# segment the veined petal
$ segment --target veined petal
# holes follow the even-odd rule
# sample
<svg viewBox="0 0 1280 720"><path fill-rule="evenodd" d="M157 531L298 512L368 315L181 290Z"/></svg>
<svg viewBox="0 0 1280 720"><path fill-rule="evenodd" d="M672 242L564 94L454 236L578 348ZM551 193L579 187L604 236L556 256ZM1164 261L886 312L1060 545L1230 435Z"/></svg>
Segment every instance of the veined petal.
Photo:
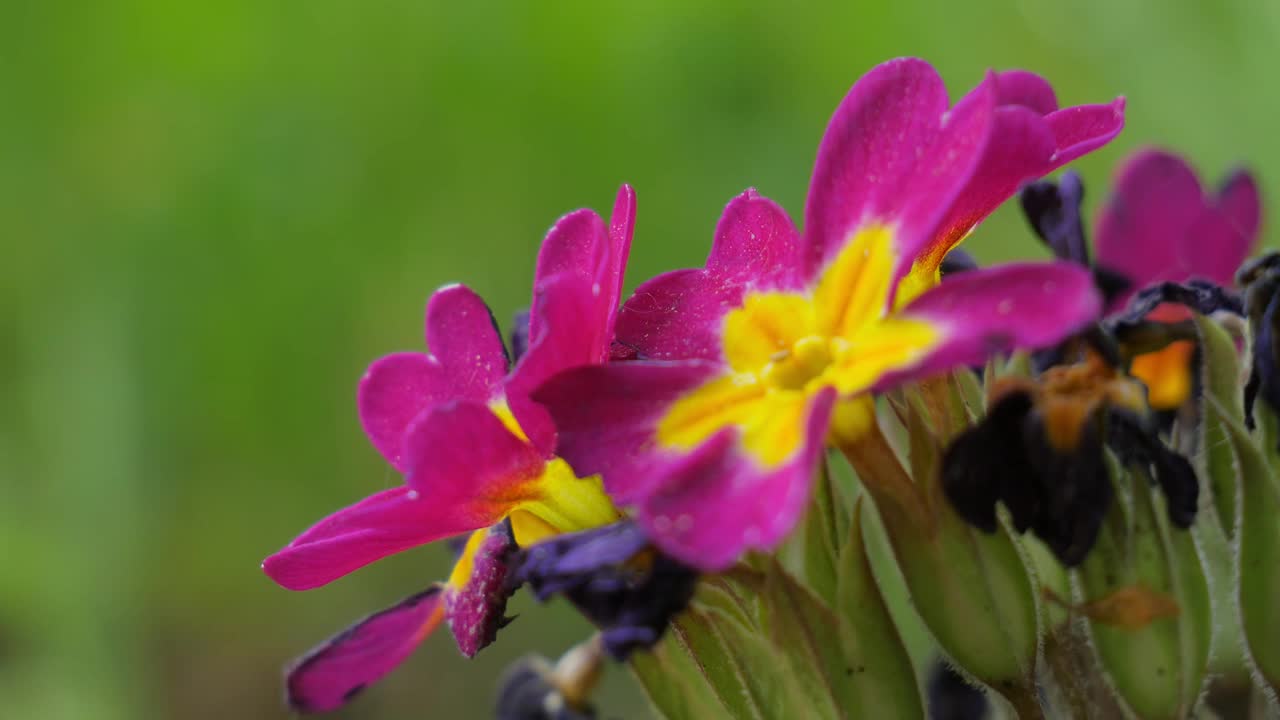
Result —
<svg viewBox="0 0 1280 720"><path fill-rule="evenodd" d="M396 470L404 471L402 444L405 430L415 417L425 409L453 398L457 392L451 378L439 361L431 355L405 352L386 356L372 363L358 385L357 404L360 421L366 433L375 447Z"/></svg>
<svg viewBox="0 0 1280 720"><path fill-rule="evenodd" d="M665 473L682 456L657 449L654 442L657 425L669 408L682 396L719 373L723 365L696 361L681 362L623 363L574 369L556 376L535 392L534 399L548 407L559 430L557 452L581 476L602 474L607 492L620 504L631 503L665 481Z"/></svg>
<svg viewBox="0 0 1280 720"><path fill-rule="evenodd" d="M1072 262L1010 264L955 275L921 296L896 315L895 319L924 322L938 329L942 338L930 347L927 353L910 367L888 374L876 383L876 389L885 389L908 379L936 374L957 366L982 364L991 353L1023 348L1033 349L1053 345L1099 317L1102 301L1089 272Z"/></svg>
<svg viewBox="0 0 1280 720"><path fill-rule="evenodd" d="M319 587L383 557L460 532L440 523L439 514L431 504L424 502L406 487L396 487L373 495L320 521L263 563L263 571L281 586L293 590L304 590Z"/></svg>
<svg viewBox="0 0 1280 720"><path fill-rule="evenodd" d="M455 398L485 402L495 397L508 370L509 362L497 324L487 305L475 292L463 285L450 285L437 290L428 302L426 322L426 332L429 349L444 367L453 386Z"/></svg>
<svg viewBox="0 0 1280 720"><path fill-rule="evenodd" d="M802 416L786 418L804 437L801 447L788 461L773 467L763 467L740 440L729 433L718 433L675 468L660 490L640 502L638 519L657 546L674 557L703 570L714 571L729 567L746 549L772 550L794 527L807 504L817 463L825 444L835 390L829 388L811 397Z"/></svg>
<svg viewBox="0 0 1280 720"><path fill-rule="evenodd" d="M323 712L341 707L366 687L378 681L402 663L435 628L443 617L441 601L441 586L435 585L388 608L367 617L323 643L296 662L286 673L287 701L291 709L301 713Z"/></svg>

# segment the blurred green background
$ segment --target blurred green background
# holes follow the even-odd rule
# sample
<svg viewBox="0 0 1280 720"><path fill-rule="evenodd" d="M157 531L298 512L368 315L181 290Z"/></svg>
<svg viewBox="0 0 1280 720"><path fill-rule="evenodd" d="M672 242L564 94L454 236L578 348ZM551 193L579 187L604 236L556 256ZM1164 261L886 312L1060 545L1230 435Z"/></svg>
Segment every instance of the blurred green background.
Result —
<svg viewBox="0 0 1280 720"><path fill-rule="evenodd" d="M701 263L722 204L751 184L799 215L814 151L828 116L855 78L882 59L912 53L933 61L958 97L989 67L1027 67L1050 77L1065 105L1128 96L1128 128L1117 143L1079 163L1096 202L1124 151L1151 142L1183 150L1213 180L1238 161L1258 170L1272 208L1278 192L1280 89L1274 75L1280 4L1156 0L1039 2L777 4L660 2L612 4L373 2L45 3L10 0L0 13L0 519L0 716L31 718L281 718L280 665L334 630L441 577L448 561L442 547L405 553L317 591L296 595L272 585L258 570L260 560L324 514L399 481L364 439L353 408L354 384L368 362L389 351L420 348L423 303L435 286L462 279L488 298L500 319L527 302L533 257L542 234L559 214L581 205L607 210L620 181L638 188L639 218L629 285L667 268ZM407 665L341 715L362 718L485 717L500 668L531 649L556 655L586 633L564 606L536 607L521 599L519 620L474 662L460 659L445 632L431 638ZM1042 253L1008 207L977 232L968 247L985 260ZM644 706L623 672L612 672L604 695L609 716L644 717Z"/></svg>

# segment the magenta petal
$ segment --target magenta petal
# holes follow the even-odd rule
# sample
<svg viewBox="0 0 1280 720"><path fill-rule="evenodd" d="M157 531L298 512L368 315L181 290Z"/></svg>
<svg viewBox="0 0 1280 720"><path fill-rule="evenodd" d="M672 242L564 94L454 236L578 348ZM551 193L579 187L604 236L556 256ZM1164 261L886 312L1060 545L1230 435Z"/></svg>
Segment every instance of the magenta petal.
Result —
<svg viewBox="0 0 1280 720"><path fill-rule="evenodd" d="M774 202L760 195L753 189L749 189L728 203L717 226L714 242L706 266L709 273L726 282L746 283L752 290L793 290L802 288L805 283L802 266L803 250L799 236L788 214Z"/></svg>
<svg viewBox="0 0 1280 720"><path fill-rule="evenodd" d="M605 285L613 288L612 303L611 309L615 314L619 302L636 220L636 193L630 185L624 183L618 191L611 214L609 232L610 253L609 276Z"/></svg>
<svg viewBox="0 0 1280 720"><path fill-rule="evenodd" d="M703 269L682 269L661 274L640 285L620 310L615 331L617 342L630 350L635 358L647 360L679 360L694 359L716 362L722 361L721 329L723 317L730 311L741 305L745 290L743 283L720 279Z"/></svg>
<svg viewBox="0 0 1280 720"><path fill-rule="evenodd" d="M1109 104L1076 106L1062 109L1045 116L1045 120L1055 138L1056 152L1051 166L1045 169L1046 173L1070 162L1108 143L1123 130L1125 118L1125 100L1122 96Z"/></svg>
<svg viewBox="0 0 1280 720"><path fill-rule="evenodd" d="M1201 278L1229 288L1234 282L1235 272L1248 256L1255 237L1243 235L1225 214L1217 207L1205 206L1192 224L1186 228L1181 238L1180 264L1184 271L1183 276L1169 279L1180 280Z"/></svg>
<svg viewBox="0 0 1280 720"><path fill-rule="evenodd" d="M381 358L372 364L360 381L357 393L357 405L361 424L373 444L397 470L404 471L401 445L404 431L415 417L426 408L452 398L456 392L454 385L439 362L434 357L420 353L398 353Z"/></svg>
<svg viewBox="0 0 1280 720"><path fill-rule="evenodd" d="M932 266L939 263L946 252L1015 192L1023 182L1040 176L1045 172L1054 153L1054 138L1040 116L1026 106L1012 105L996 109L993 120L992 142L988 143L975 170L955 199L934 237L934 243L924 254L930 256Z"/></svg>
<svg viewBox="0 0 1280 720"><path fill-rule="evenodd" d="M903 309L901 317L925 321L941 330L944 338L915 366L886 378L877 384L877 390L886 389L905 380L940 373L955 367L982 364L994 352L1048 347L1064 339L1097 319L1102 309L1102 300L1087 269L1068 262L1010 264L956 274L922 295Z"/></svg>
<svg viewBox="0 0 1280 720"><path fill-rule="evenodd" d="M819 147L805 209L808 275L812 274L839 251L851 233L864 221L894 217L904 186L903 180L918 165L918 152L934 143L949 102L942 80L928 63L914 58L900 58L877 66L857 81L835 111Z"/></svg>
<svg viewBox="0 0 1280 720"><path fill-rule="evenodd" d="M1058 110L1058 104L1055 92L1047 80L1037 74L1023 70L1013 70L995 73L995 84L998 104L1002 106L1009 105L1019 105L1030 109L1042 116Z"/></svg>
<svg viewBox="0 0 1280 720"><path fill-rule="evenodd" d="M567 214L559 219L548 232L542 244L537 263L534 282L535 291L545 280L562 273L568 273L586 278L591 282L597 282L612 274L612 257L609 234L599 216L591 210L582 209ZM536 307L538 299L534 297L534 311L531 317L531 335L535 337L538 333L538 322Z"/></svg>
<svg viewBox="0 0 1280 720"><path fill-rule="evenodd" d="M522 497L527 485L540 477L545 465L544 457L534 446L513 434L487 406L468 402L440 405L426 412L410 426L406 434L405 449L408 471L406 482L420 494L421 501L432 508L439 525L447 530L446 535L454 535L492 525L502 519Z"/></svg>
<svg viewBox="0 0 1280 720"><path fill-rule="evenodd" d="M339 708L368 686L378 681L402 663L436 626L441 618L441 586L436 585L388 608L367 617L328 640L297 661L286 673L287 701L291 709L301 713L323 712Z"/></svg>
<svg viewBox="0 0 1280 720"><path fill-rule="evenodd" d="M426 325L427 342L431 352L444 367L454 391L454 398L486 402L495 397L508 370L508 359L496 322L484 301L470 289L462 285L450 285L436 291L428 302Z"/></svg>
<svg viewBox="0 0 1280 720"><path fill-rule="evenodd" d="M408 488L396 487L375 494L322 520L263 562L263 571L281 586L291 590L306 590L321 586L386 556L460 532L440 525L438 515L428 503L416 498Z"/></svg>
<svg viewBox="0 0 1280 720"><path fill-rule="evenodd" d="M507 601L516 589L508 581L513 556L518 549L508 521L494 525L486 534L472 559L471 573L462 587L450 586L445 595L445 616L460 652L470 659L495 639L498 631L510 621L505 614Z"/></svg>
<svg viewBox="0 0 1280 720"><path fill-rule="evenodd" d="M1162 280L1184 279L1186 275L1182 265L1182 239L1204 210L1205 203L1199 182L1190 167L1180 157L1163 151L1148 149L1133 154L1119 169L1111 197L1101 210L1096 225L1095 249L1098 264L1121 273L1132 281L1134 290ZM1121 305L1128 297L1119 299Z"/></svg>
<svg viewBox="0 0 1280 720"><path fill-rule="evenodd" d="M660 491L641 502L639 520L657 546L681 561L710 572L726 569L745 551L753 549L768 551L776 547L795 527L808 502L818 460L824 448L831 408L836 393L830 388L813 398L808 409L806 442L793 459L774 469L763 469L739 448L731 433L719 433L673 469Z"/></svg>
<svg viewBox="0 0 1280 720"><path fill-rule="evenodd" d="M538 333L532 337L529 349L520 360L507 382L506 391L508 402L518 422L532 443L548 456L552 454L555 442L555 427L545 409L528 399L532 391L553 375L571 368L602 363L607 359L612 340L612 318L600 313L604 303L593 291L594 284L590 277L574 273L562 273L544 280L538 289L535 303Z"/></svg>
<svg viewBox="0 0 1280 720"><path fill-rule="evenodd" d="M1184 260L1189 267L1200 269L1204 276L1224 286L1232 284L1235 272L1251 252L1256 242L1261 221L1261 205L1258 188L1251 173L1238 169L1228 177L1217 193L1214 214L1220 218L1221 230L1213 236L1197 235L1194 229L1184 249Z"/></svg>
<svg viewBox="0 0 1280 720"><path fill-rule="evenodd" d="M1235 170L1223 183L1217 194L1217 204L1230 223L1240 235L1248 239L1250 244L1256 238L1261 220L1261 205L1258 187L1251 173L1245 170ZM1240 262L1244 261L1244 256L1240 256Z"/></svg>
<svg viewBox="0 0 1280 720"><path fill-rule="evenodd" d="M664 482L666 469L684 457L654 447L655 426L671 404L718 372L720 366L698 361L674 363L624 363L580 368L557 375L535 392L534 398L549 408L559 432L557 454L569 462L579 476L602 474L606 489L616 502L625 504L633 502Z"/></svg>

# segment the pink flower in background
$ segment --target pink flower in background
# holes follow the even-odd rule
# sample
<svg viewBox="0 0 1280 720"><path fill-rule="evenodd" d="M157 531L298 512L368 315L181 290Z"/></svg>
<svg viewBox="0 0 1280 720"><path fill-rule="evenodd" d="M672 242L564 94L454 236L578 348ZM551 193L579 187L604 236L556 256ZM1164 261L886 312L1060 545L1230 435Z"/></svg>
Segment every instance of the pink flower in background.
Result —
<svg viewBox="0 0 1280 720"><path fill-rule="evenodd" d="M1178 155L1155 148L1136 151L1119 167L1111 196L1101 209L1096 222L1095 251L1099 265L1126 277L1131 283L1130 291L1114 299L1110 310L1121 311L1137 291L1164 281L1181 282L1200 279L1231 288L1234 274L1256 245L1261 216L1258 188L1248 171L1234 171L1212 195L1205 192L1191 167ZM1135 357L1129 372L1146 384L1153 409L1173 410L1185 403L1192 393L1194 342L1185 340L1171 343L1165 349ZM1147 318L1159 322L1176 322L1190 318L1190 310L1180 305L1161 304Z"/></svg>
<svg viewBox="0 0 1280 720"><path fill-rule="evenodd" d="M360 419L373 444L405 478L405 485L375 494L320 521L263 563L264 572L285 588L300 590L318 587L385 556L436 540L471 533L449 580L363 621L317 649L295 667L289 682L291 702L300 710L332 708L397 665L443 618L449 622L461 651L469 657L487 644L504 621L506 558L513 550L557 534L594 528L621 517L595 477L579 478L554 452L557 432L546 411L529 400L529 390L565 368L603 362L608 356L634 222L634 192L626 185L618 193L611 227L587 209L561 217L545 238L538 260L529 325L529 348L511 371L503 342L488 307L473 291L459 284L442 288L431 297L426 312L426 334L431 353L396 353L372 363L357 391Z"/></svg>
<svg viewBox="0 0 1280 720"><path fill-rule="evenodd" d="M638 520L659 547L685 562L710 570L725 568L747 549L775 547L795 525L807 502L819 456L828 444L851 447L873 423L872 393L957 366L983 362L993 350L1051 345L1097 317L1102 305L1086 271L1068 264L1023 264L967 273L939 284L941 258L1023 183L1108 142L1123 125L1123 102L1059 110L1049 84L1027 72L992 73L952 107L937 72L921 60L903 59L880 65L858 81L836 111L820 146L806 206L803 237L779 206L750 190L728 203L704 268L670 272L644 283L621 309L616 337L638 360L567 371L534 393L550 409L559 432L558 452L581 474L601 474L615 501L636 507Z"/></svg>

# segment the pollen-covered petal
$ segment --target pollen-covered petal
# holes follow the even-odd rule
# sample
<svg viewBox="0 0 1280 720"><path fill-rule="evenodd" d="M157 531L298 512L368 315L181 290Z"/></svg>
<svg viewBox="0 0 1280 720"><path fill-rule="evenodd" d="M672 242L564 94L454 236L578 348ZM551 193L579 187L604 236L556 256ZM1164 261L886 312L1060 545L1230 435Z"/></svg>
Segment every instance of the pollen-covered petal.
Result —
<svg viewBox="0 0 1280 720"><path fill-rule="evenodd" d="M989 76L950 112L945 87L934 69L922 60L906 58L882 64L859 79L836 111L819 148L805 210L806 251L810 277L836 254L860 227L867 222L898 226L900 278L912 264L915 251L929 244L929 237L968 178L990 137L996 102L995 87Z"/></svg>
<svg viewBox="0 0 1280 720"><path fill-rule="evenodd" d="M459 534L495 524L523 502L536 498L539 492L537 482L547 462L537 448L512 432L489 406L471 402L459 402L439 406L426 412L412 424L406 434L405 447L408 485L418 492L421 501L433 509L435 523L442 536Z"/></svg>
<svg viewBox="0 0 1280 720"><path fill-rule="evenodd" d="M323 712L339 708L368 686L376 682L400 665L435 628L442 618L441 586L436 585L365 618L326 641L298 660L286 673L287 702L290 708L299 713Z"/></svg>
<svg viewBox="0 0 1280 720"><path fill-rule="evenodd" d="M436 291L428 302L426 321L426 335L429 349L444 367L454 390L454 398L486 402L496 395L508 370L509 362L497 324L489 308L475 292L463 285L450 285Z"/></svg>
<svg viewBox="0 0 1280 720"><path fill-rule="evenodd" d="M787 213L774 202L753 190L749 189L728 203L717 226L713 245L705 268L720 280L747 284L751 290L799 290L804 284L802 247L800 237Z"/></svg>
<svg viewBox="0 0 1280 720"><path fill-rule="evenodd" d="M1187 279L1181 252L1182 239L1204 210L1204 200L1199 182L1190 167L1178 156L1160 150L1148 149L1133 154L1118 170L1111 197L1101 210L1096 223L1095 252L1098 265L1120 272L1132 281L1134 292L1158 281ZM1118 299L1112 307L1123 307L1132 292Z"/></svg>
<svg viewBox="0 0 1280 720"><path fill-rule="evenodd" d="M535 392L534 399L546 405L554 418L558 431L557 454L566 460L579 476L602 474L607 492L619 503L630 504L665 481L665 472L682 456L663 451L654 444L657 424L674 402L720 372L722 365L696 361L681 362L623 363L574 369L556 376Z"/></svg>
<svg viewBox="0 0 1280 720"><path fill-rule="evenodd" d="M470 659L495 639L497 632L510 621L505 614L506 605L515 588L508 580L517 546L508 523L504 521L489 528L475 531L469 539L456 563L444 594L445 617L461 653Z"/></svg>
<svg viewBox="0 0 1280 720"><path fill-rule="evenodd" d="M396 487L373 495L322 520L263 562L263 571L281 586L291 590L305 590L321 586L386 556L460 532L441 522L436 508L418 498L407 487Z"/></svg>
<svg viewBox="0 0 1280 720"><path fill-rule="evenodd" d="M801 415L786 418L803 440L788 460L771 467L763 466L749 450L747 444L731 433L720 433L702 445L675 469L660 489L640 503L638 519L658 547L683 562L707 571L724 570L748 549L770 550L778 545L794 527L807 504L816 467L825 443L835 390L829 388L811 397Z"/></svg>
<svg viewBox="0 0 1280 720"><path fill-rule="evenodd" d="M942 337L920 359L906 368L889 373L876 383L876 389L885 389L907 379L936 374L958 366L983 364L991 353L1023 348L1032 349L1053 345L1097 319L1101 311L1102 300L1087 270L1069 262L1009 264L952 276L905 307L895 318L926 323L938 329Z"/></svg>
<svg viewBox="0 0 1280 720"><path fill-rule="evenodd" d="M360 381L357 392L357 405L360 422L375 448L398 470L404 471L402 444L406 427L425 409L454 398L457 391L452 379L438 360L429 354L405 352L388 355L372 363Z"/></svg>

